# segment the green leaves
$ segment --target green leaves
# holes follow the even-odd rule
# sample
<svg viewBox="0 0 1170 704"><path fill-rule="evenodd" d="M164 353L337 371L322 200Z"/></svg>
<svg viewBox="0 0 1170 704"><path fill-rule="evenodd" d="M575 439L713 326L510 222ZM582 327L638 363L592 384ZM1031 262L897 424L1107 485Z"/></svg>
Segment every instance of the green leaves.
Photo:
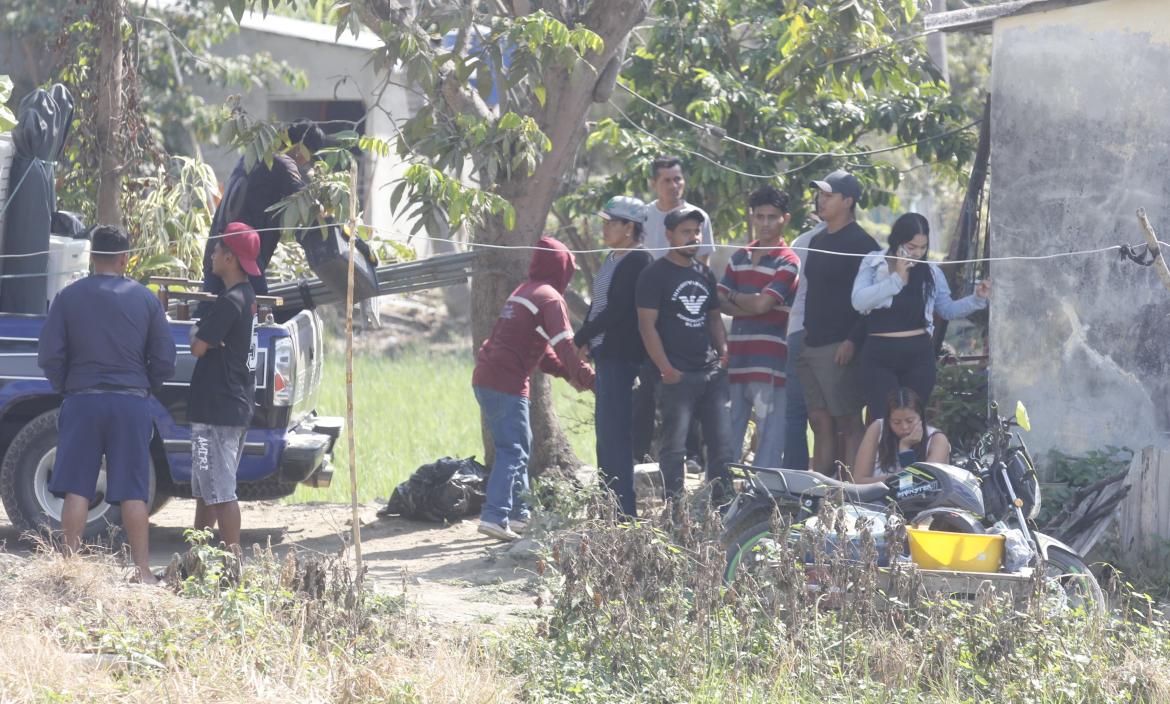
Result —
<svg viewBox="0 0 1170 704"><path fill-rule="evenodd" d="M389 195L393 211L406 210L414 220L414 231L445 235L448 227L497 217L509 229L516 223L513 207L498 193L499 184L532 176L554 144L542 129L539 114L558 98L555 92L566 71L599 70L586 64L605 48L601 37L582 24L572 25L542 10L515 17L486 6L457 3L421 5L412 21L387 21L375 28L384 44L370 56L375 69L405 78L405 83L428 98L415 114L401 124L395 142L347 132L337 136L341 145L385 157L393 150L413 163ZM241 149L247 169L270 158L282 145L279 133L263 127L234 108L225 118L221 138ZM285 226L310 222L325 212L343 210L328 181L321 181L313 195L296 196L278 206ZM357 3L337 2L331 15L339 31L357 26ZM323 157L329 168L337 168L347 158L340 153ZM485 112L483 106L495 90L500 106ZM214 0L224 6L241 0ZM242 0L246 6L254 6L258 0ZM282 0L293 6L301 0Z"/></svg>
<svg viewBox="0 0 1170 704"><path fill-rule="evenodd" d="M745 194L768 182L788 190L794 209L794 228L800 227L808 208L807 176L844 167L857 171L866 187L862 207L890 203L905 171L921 162L936 164L944 179L956 174L974 151L974 133L951 131L975 120L941 83L918 35L918 3L913 0L839 0L831 3L800 0L679 0L655 5L660 21L639 34L619 81L649 101L701 125L696 128L638 99L614 98L630 120L613 113L596 121L586 142L588 162L616 176L584 187L590 192L645 194L646 167L655 154L675 151L686 160L688 198L709 209L717 232L734 241L746 236ZM911 147L888 153L863 153L900 143ZM734 173L730 169L757 175L786 174L773 180ZM565 213L568 221L588 210ZM809 153L788 155L769 152Z"/></svg>
<svg viewBox="0 0 1170 704"><path fill-rule="evenodd" d="M332 17L337 26L335 39L339 39L344 32L348 31L355 36L359 35L362 27L359 15L353 11L353 4L349 2L339 2L334 5Z"/></svg>
<svg viewBox="0 0 1170 704"><path fill-rule="evenodd" d="M6 105L10 99L13 88L13 83L9 76L0 74L0 132L5 132L14 128L17 123L16 117Z"/></svg>
<svg viewBox="0 0 1170 704"><path fill-rule="evenodd" d="M169 254L156 254L151 256L135 259L134 268L140 272L139 280L143 282L151 276L164 275L174 273L185 276L188 272L187 264L182 259Z"/></svg>
<svg viewBox="0 0 1170 704"><path fill-rule="evenodd" d="M137 248L141 248L130 261L129 275L137 279L164 273L196 277L201 275L204 239L210 228L218 186L214 172L207 164L183 157L175 157L154 176L132 179L126 186L134 194L125 213L125 224Z"/></svg>
<svg viewBox="0 0 1170 704"><path fill-rule="evenodd" d="M246 0L229 0L229 4L230 10L237 23L242 22L243 17L247 9L247 4Z"/></svg>
<svg viewBox="0 0 1170 704"><path fill-rule="evenodd" d="M403 194L409 189L410 198L407 204L408 216L416 221L411 231L412 236L425 229L428 233L439 234L448 228L457 228L462 225L479 226L489 217L495 216L500 217L505 229L512 229L515 225L515 210L503 197L487 191L467 186L455 178L449 177L434 167L421 163L416 163L409 166L391 196L391 206L397 212Z"/></svg>
<svg viewBox="0 0 1170 704"><path fill-rule="evenodd" d="M243 154L245 169L250 172L260 161L270 167L276 154L285 150L289 147L287 132L278 129L272 122L254 120L241 106L239 96L232 96L225 106L227 113L220 130L220 140L238 148Z"/></svg>
<svg viewBox="0 0 1170 704"><path fill-rule="evenodd" d="M350 213L351 189L349 169L330 169L324 162L320 162L303 188L270 207L268 211L279 213L284 232L295 232L304 228L311 228L333 222L346 223L353 217L360 217L360 213ZM322 237L325 231L321 229Z"/></svg>
<svg viewBox="0 0 1170 704"><path fill-rule="evenodd" d="M360 134L355 130L344 130L335 132L330 135L331 140L337 144L338 148L327 150L319 150L318 155L327 155L342 152L355 148L363 152L371 153L381 157L388 157L394 152L394 145L388 141L374 136ZM349 161L342 160L333 167L347 170Z"/></svg>

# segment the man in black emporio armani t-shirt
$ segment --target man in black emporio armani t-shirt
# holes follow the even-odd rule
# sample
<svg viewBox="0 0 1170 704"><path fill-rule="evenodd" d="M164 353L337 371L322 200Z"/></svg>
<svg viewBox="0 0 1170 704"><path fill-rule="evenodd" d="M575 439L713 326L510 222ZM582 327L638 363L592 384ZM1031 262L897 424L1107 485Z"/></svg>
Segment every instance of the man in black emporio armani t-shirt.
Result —
<svg viewBox="0 0 1170 704"><path fill-rule="evenodd" d="M701 241L701 227L706 218L697 208L684 207L667 214L665 221L671 252L645 269L639 278L635 297L641 335L648 355L661 374L660 396L663 419L660 465L666 490L677 506L684 493L683 467L687 433L693 416L698 418L708 447L707 478L718 482L713 490L713 500L721 500L729 489L727 465L732 459L730 443L729 389L726 368L726 334L720 314L715 279L709 268L695 260Z"/></svg>

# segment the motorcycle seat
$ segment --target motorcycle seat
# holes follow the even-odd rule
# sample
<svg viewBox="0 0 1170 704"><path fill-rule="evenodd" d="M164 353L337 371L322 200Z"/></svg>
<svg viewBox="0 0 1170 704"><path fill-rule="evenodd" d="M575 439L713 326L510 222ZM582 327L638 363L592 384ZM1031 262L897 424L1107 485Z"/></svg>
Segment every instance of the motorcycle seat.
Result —
<svg viewBox="0 0 1170 704"><path fill-rule="evenodd" d="M779 469L759 472L757 477L771 490L777 492L820 497L831 497L840 495L846 502L858 503L881 504L891 491L885 483L858 484L840 481L813 471L801 470Z"/></svg>

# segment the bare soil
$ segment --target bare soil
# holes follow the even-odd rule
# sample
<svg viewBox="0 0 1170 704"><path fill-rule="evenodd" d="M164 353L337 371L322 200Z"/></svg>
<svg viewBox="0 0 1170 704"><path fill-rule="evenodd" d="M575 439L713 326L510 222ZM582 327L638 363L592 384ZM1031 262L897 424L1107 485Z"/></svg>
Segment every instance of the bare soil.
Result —
<svg viewBox="0 0 1170 704"><path fill-rule="evenodd" d="M517 624L537 616L533 558L507 552L508 546L478 534L474 519L449 525L376 517L377 504L360 505L363 558L369 579L379 593L404 594L422 615L440 623L497 626ZM279 555L294 549L337 555L350 541L350 506L339 504L308 504L288 505L271 502L241 503L243 525L242 540L245 546L270 544ZM151 563L161 568L168 564L173 554L187 549L182 536L193 517L194 505L191 500L173 500L151 519ZM7 553L28 555L32 550L0 510L0 544Z"/></svg>

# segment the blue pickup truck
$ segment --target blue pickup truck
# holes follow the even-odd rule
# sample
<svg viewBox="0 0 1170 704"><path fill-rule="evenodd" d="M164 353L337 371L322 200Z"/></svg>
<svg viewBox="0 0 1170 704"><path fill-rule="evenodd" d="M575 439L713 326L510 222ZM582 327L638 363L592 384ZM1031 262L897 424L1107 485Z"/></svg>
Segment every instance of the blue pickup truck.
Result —
<svg viewBox="0 0 1170 704"><path fill-rule="evenodd" d="M321 488L329 485L332 476L331 453L344 424L341 418L318 416L315 410L321 379L324 354L321 319L312 310L302 310L278 325L268 314L256 328L257 342L255 411L238 473L240 500L276 499L291 494L299 483ZM37 365L37 344L45 316L0 314L0 481L0 496L9 519L21 532L58 528L62 501L46 490L56 453L58 411L63 397L53 392ZM151 513L155 512L172 497L190 498L191 465L190 432L186 414L188 392L195 361L188 347L190 321L171 320L171 331L178 349L177 374L151 402L155 431L151 447L153 470ZM92 538L104 532L109 524L120 524L118 508L104 501L104 469L89 513L86 536Z"/></svg>

